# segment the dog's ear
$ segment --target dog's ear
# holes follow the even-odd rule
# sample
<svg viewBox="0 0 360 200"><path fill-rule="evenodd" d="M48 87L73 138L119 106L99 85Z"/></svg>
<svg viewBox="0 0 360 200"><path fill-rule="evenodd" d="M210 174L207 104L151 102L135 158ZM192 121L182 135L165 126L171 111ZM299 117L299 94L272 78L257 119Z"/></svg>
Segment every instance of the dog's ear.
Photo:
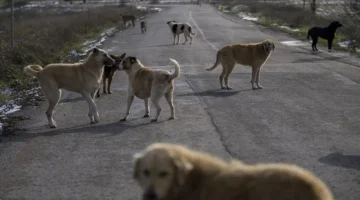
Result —
<svg viewBox="0 0 360 200"><path fill-rule="evenodd" d="M137 63L136 62L137 58L135 57L131 57L130 55L129 59L131 64Z"/></svg>
<svg viewBox="0 0 360 200"><path fill-rule="evenodd" d="M176 170L175 175L176 183L181 186L182 185L184 184L188 175L193 169L194 167L192 163L191 163L183 157L179 156L172 156L173 163L175 167Z"/></svg>
<svg viewBox="0 0 360 200"><path fill-rule="evenodd" d="M92 51L94 55L97 55L99 53L99 49L95 47L94 49L93 47L93 51Z"/></svg>
<svg viewBox="0 0 360 200"><path fill-rule="evenodd" d="M140 164L139 165L141 158L142 160L143 154L144 153L137 153L133 155L133 174L132 172L133 179L138 179L139 174L139 170Z"/></svg>
<svg viewBox="0 0 360 200"><path fill-rule="evenodd" d="M126 54L127 53L123 53L119 58L119 60L123 60L125 58Z"/></svg>

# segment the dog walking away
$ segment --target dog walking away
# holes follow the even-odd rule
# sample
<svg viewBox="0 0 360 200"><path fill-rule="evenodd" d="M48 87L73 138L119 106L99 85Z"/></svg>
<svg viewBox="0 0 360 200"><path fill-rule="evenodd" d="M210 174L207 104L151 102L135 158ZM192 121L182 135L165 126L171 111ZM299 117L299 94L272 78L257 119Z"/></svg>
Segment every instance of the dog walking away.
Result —
<svg viewBox="0 0 360 200"><path fill-rule="evenodd" d="M311 36L312 40L312 50L314 51L318 51L317 46L317 44L319 37L327 40L328 44L328 51L331 52L332 50L332 44L335 37L336 30L344 25L337 21L332 21L328 27L312 27L312 28L308 30L307 40L309 40Z"/></svg>
<svg viewBox="0 0 360 200"><path fill-rule="evenodd" d="M187 44L186 43L188 40L188 36L190 39L190 44L192 44L192 41L193 39L191 35L193 35L195 36L196 34L192 32L192 26L187 23L178 23L175 21L168 21L167 23L171 29L172 35L173 33L174 40L173 44L175 44L175 41L177 35L177 42L176 44L180 44L179 43L180 34L184 34L185 40L183 44Z"/></svg>
<svg viewBox="0 0 360 200"><path fill-rule="evenodd" d="M135 27L135 23L136 17L133 15L125 15L121 14L120 16L122 16L123 22L125 24L128 22L126 21L131 21L133 25L133 27Z"/></svg>
<svg viewBox="0 0 360 200"><path fill-rule="evenodd" d="M56 122L52 119L53 111L61 97L61 88L73 92L80 93L88 104L89 106L89 111L88 115L90 119L91 124L99 123L99 115L97 106L95 102L95 93L100 86L103 72L103 65L111 65L116 62L109 56L107 52L101 49L95 48L89 54L87 58L81 63L76 63L70 64L60 63L50 64L43 68L38 65L31 65L24 67L24 72L29 75L35 77L39 80L42 91L49 103L48 109L46 110L46 114L50 128L57 128Z"/></svg>
<svg viewBox="0 0 360 200"><path fill-rule="evenodd" d="M243 44L234 44L228 45L224 47L218 51L216 57L216 61L212 68L205 69L209 71L214 70L221 62L222 68L223 66L222 72L219 78L221 88L224 89L230 90L233 88L228 85L228 78L234 68L235 64L239 64L252 67L252 75L251 79L252 89L261 89L264 87L259 84L260 74L260 70L270 56L275 47L274 43L269 40L264 40L263 42ZM223 86L223 79L225 83L225 86ZM256 88L254 83L256 83Z"/></svg>
<svg viewBox="0 0 360 200"><path fill-rule="evenodd" d="M174 79L178 77L180 73L180 66L176 60L169 58L175 68L174 72L170 73L169 71L160 69L153 69L146 67L135 57L129 56L124 59L122 63L122 68L127 74L129 78L129 85L127 101L127 107L125 115L120 121L126 121L134 98L134 96L144 100L145 106L145 113L144 117L149 117L150 112L149 105L149 97L156 108L156 116L150 122L154 122L158 121L161 110L159 103L161 97L164 96L170 107L171 111L171 115L169 119L175 119L175 110L173 102L174 83Z"/></svg>
<svg viewBox="0 0 360 200"><path fill-rule="evenodd" d="M147 23L145 21L141 21L140 25L141 27L141 32L143 33L147 31Z"/></svg>
<svg viewBox="0 0 360 200"><path fill-rule="evenodd" d="M181 145L165 143L154 143L141 152L135 154L133 164L133 177L143 191L142 196L142 200L249 200L333 200L333 194L324 182L318 178L312 173L293 164L275 163L259 164L249 165L237 160L229 161L225 161L221 159L205 153L187 148Z"/></svg>
<svg viewBox="0 0 360 200"><path fill-rule="evenodd" d="M102 78L103 86L103 93L107 93L110 94L114 93L111 90L111 85L113 78L113 77L118 70L119 69L118 67L121 63L121 62L124 58L126 54L127 53L125 53L120 56L118 56L110 55L111 58L115 60L115 64L111 65L106 65L104 66L104 70ZM96 97L100 97L100 87L97 91ZM106 82L107 80L107 84L106 86Z"/></svg>

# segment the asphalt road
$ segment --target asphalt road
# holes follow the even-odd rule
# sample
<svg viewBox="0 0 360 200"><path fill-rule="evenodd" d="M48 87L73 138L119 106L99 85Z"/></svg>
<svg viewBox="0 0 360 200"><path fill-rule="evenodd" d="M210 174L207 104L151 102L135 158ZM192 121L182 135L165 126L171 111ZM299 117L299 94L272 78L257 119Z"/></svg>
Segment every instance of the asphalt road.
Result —
<svg viewBox="0 0 360 200"><path fill-rule="evenodd" d="M139 25L119 33L105 42L102 48L116 54L126 53L137 57L143 64L157 68L171 69L168 58L175 58L181 65L181 76L176 80L175 94L176 120L166 121L170 114L168 106L164 99L160 102L163 109L158 123L149 123L149 119L141 118L144 111L143 101L135 99L128 122L122 123L117 122L125 113L127 80L125 73L118 72L112 86L114 94L101 96L97 101L100 113L101 123L96 125L89 125L87 103L77 94L65 92L54 116L58 126L56 130L47 128L45 113L47 105L46 101L41 107L27 107L20 113L32 118L22 122L23 132L18 136L0 142L0 199L5 200L35 199L39 200L62 199L112 199L131 200L140 198L140 190L131 177L131 166L132 155L154 142L169 142L178 143L209 152L227 159L233 157L249 163L264 162L283 162L294 163L312 171L329 185L337 200L359 200L360 193L360 68L350 64L358 61L341 53L310 52L310 44L297 43L298 46L289 45L288 41L295 41L288 36L265 29L244 21L235 22L222 17L210 6L183 5L173 7L151 16L147 20L149 25L147 34L141 34ZM211 72L204 71L215 61L216 50L229 43L236 42L257 42L267 38L273 39L277 48L262 70L261 79L264 89L255 91L251 90L250 77L250 68L237 66L228 80L233 87L232 91L221 91L218 80L221 67ZM172 45L172 37L166 23L168 19L189 22L197 33L192 45ZM151 115L156 114L151 103Z"/></svg>

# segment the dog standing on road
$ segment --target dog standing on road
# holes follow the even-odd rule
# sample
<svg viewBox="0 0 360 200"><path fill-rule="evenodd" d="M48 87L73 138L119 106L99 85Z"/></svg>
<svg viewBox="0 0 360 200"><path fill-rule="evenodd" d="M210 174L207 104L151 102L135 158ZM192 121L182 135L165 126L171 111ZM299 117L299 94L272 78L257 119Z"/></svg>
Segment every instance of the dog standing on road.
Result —
<svg viewBox="0 0 360 200"><path fill-rule="evenodd" d="M221 199L228 200L333 200L333 194L325 183L309 171L295 165L282 163L269 163L249 165L237 160L225 161L209 154L187 148L181 145L166 143L154 143L141 152L134 155L133 176L143 191L142 200L217 200Z"/></svg>
<svg viewBox="0 0 360 200"><path fill-rule="evenodd" d="M309 40L311 36L312 40L312 50L314 51L318 51L317 47L316 47L318 40L319 37L327 40L328 44L328 51L331 52L332 50L332 46L333 40L335 37L335 33L337 29L343 26L340 22L336 21L334 21L327 27L312 27L312 28L308 30L307 40Z"/></svg>
<svg viewBox="0 0 360 200"><path fill-rule="evenodd" d="M180 34L184 34L185 40L183 44L187 44L186 43L188 40L188 36L190 39L190 44L192 44L192 41L193 39L191 35L193 35L195 36L196 34L192 32L192 28L190 24L186 23L176 23L176 21L168 21L167 23L171 29L172 35L173 33L174 40L173 44L175 44L176 35L178 37L176 45L177 44L179 44L179 40Z"/></svg>
<svg viewBox="0 0 360 200"><path fill-rule="evenodd" d="M111 87L111 85L113 77L118 70L118 66L124 58L126 54L127 53L125 53L120 56L118 56L110 55L111 58L115 60L115 64L113 65L105 65L104 68L104 72L102 77L103 87L103 93L105 93L112 94ZM100 87L97 91L96 97L100 97ZM106 82L107 80L107 84L106 86Z"/></svg>
<svg viewBox="0 0 360 200"><path fill-rule="evenodd" d="M145 21L141 21L140 25L141 27L141 32L143 33L147 31L147 23Z"/></svg>
<svg viewBox="0 0 360 200"><path fill-rule="evenodd" d="M133 27L135 27L135 23L136 17L133 15L126 15L120 14L120 15L122 18L124 24L126 24L127 21L131 21L133 25Z"/></svg>
<svg viewBox="0 0 360 200"><path fill-rule="evenodd" d="M46 114L50 128L57 128L56 122L52 119L53 111L61 97L61 88L73 92L80 93L88 104L89 106L89 111L88 115L92 124L98 123L100 119L97 106L95 102L95 94L101 83L104 65L113 65L115 62L108 54L105 50L94 48L87 57L84 62L70 64L60 63L50 64L43 68L38 65L30 65L23 68L24 72L29 75L35 77L39 80L42 91L49 103L48 109L46 110Z"/></svg>
<svg viewBox="0 0 360 200"><path fill-rule="evenodd" d="M134 98L134 96L144 100L145 106L145 113L144 117L149 117L150 110L149 107L149 99L150 97L156 108L157 113L155 117L150 122L154 122L158 121L161 110L159 103L161 97L164 96L170 107L171 111L171 115L169 119L175 119L175 109L173 103L174 79L178 77L180 73L180 66L176 60L170 58L170 61L175 65L175 71L171 73L169 71L160 69L153 69L143 66L141 62L135 57L129 56L124 59L120 68L126 72L129 78L128 94L127 101L127 107L125 115L120 121L126 121Z"/></svg>
<svg viewBox="0 0 360 200"><path fill-rule="evenodd" d="M221 87L223 89L231 90L232 89L228 84L228 78L234 68L235 64L239 64L252 67L252 77L251 79L252 89L262 89L263 87L259 84L260 74L260 70L270 56L275 47L274 43L269 40L264 40L266 41L256 43L242 44L236 44L228 45L224 47L217 52L216 61L214 65L210 68L205 70L212 71L221 63L223 69L221 74L219 78ZM223 86L223 80L225 80L225 86ZM256 83L256 88L254 83Z"/></svg>

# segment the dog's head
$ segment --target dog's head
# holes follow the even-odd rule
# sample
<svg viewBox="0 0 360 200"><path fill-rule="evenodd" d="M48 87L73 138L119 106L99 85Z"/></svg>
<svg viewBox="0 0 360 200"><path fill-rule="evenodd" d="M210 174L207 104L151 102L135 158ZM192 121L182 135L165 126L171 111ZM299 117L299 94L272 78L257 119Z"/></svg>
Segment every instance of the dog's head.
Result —
<svg viewBox="0 0 360 200"><path fill-rule="evenodd" d="M168 21L167 24L170 25L176 23L176 21L174 20L170 21Z"/></svg>
<svg viewBox="0 0 360 200"><path fill-rule="evenodd" d="M172 189L180 188L184 184L188 174L193 169L193 165L178 153L172 149L168 146L164 146L157 144L151 145L141 153L135 154L134 158L134 162L133 177L139 184L143 190L143 200L162 200L173 192Z"/></svg>
<svg viewBox="0 0 360 200"><path fill-rule="evenodd" d="M121 66L121 64L123 60L125 57L126 53L121 54L123 55L118 56L112 55L110 53L110 57L115 61L114 63L110 65L106 65L106 67L110 67L115 68L118 70L120 70Z"/></svg>
<svg viewBox="0 0 360 200"><path fill-rule="evenodd" d="M92 51L90 56L92 56L99 64L100 62L101 68L104 65L113 65L115 62L115 60L109 56L109 55L105 50L94 47Z"/></svg>
<svg viewBox="0 0 360 200"><path fill-rule="evenodd" d="M331 27L334 29L336 29L343 26L339 21L334 21L328 26Z"/></svg>
<svg viewBox="0 0 360 200"><path fill-rule="evenodd" d="M262 45L264 49L266 52L270 52L275 50L275 47L274 42L273 42L270 40L266 40L262 42Z"/></svg>
<svg viewBox="0 0 360 200"><path fill-rule="evenodd" d="M137 58L132 56L129 56L123 59L119 69L121 70L125 70L126 71L132 69L133 67L134 66L139 64L139 62Z"/></svg>

